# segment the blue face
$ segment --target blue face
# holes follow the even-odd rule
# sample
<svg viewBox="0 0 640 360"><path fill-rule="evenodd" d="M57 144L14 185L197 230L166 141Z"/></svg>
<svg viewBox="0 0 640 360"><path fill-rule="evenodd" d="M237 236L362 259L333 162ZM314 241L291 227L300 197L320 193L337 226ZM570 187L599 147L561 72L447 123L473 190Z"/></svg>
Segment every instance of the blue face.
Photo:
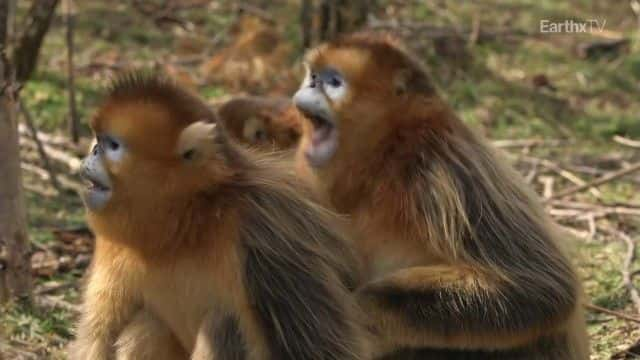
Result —
<svg viewBox="0 0 640 360"><path fill-rule="evenodd" d="M87 186L82 193L83 199L89 210L100 210L107 204L111 197L112 193L112 182L109 174L107 170L106 161L118 162L122 159L125 153L125 145L118 139L109 135L100 134L96 137L96 141L90 153L83 162L81 170L81 175L87 183Z"/></svg>
<svg viewBox="0 0 640 360"><path fill-rule="evenodd" d="M312 131L306 143L305 154L310 166L319 167L325 165L334 155L338 146L338 131L336 115L333 109L334 104L344 98L348 90L347 84L342 74L333 68L325 68L318 71L308 70L305 80L293 98L294 103L307 120L312 124Z"/></svg>
<svg viewBox="0 0 640 360"><path fill-rule="evenodd" d="M342 86L344 81L342 75L336 70L332 68L327 68L317 73L311 72L310 76L311 80L310 87L314 87L318 86L324 90L326 90L324 86L332 88L338 88Z"/></svg>

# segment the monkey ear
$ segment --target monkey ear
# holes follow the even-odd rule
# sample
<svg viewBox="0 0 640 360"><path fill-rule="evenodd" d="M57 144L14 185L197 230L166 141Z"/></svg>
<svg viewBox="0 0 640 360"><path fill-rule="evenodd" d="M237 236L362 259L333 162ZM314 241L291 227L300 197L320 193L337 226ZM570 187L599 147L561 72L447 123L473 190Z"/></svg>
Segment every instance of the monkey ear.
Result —
<svg viewBox="0 0 640 360"><path fill-rule="evenodd" d="M190 125L183 129L179 137L177 145L177 152L180 157L186 161L191 161L208 157L207 155L211 155L215 149L215 136L216 124L201 120Z"/></svg>
<svg viewBox="0 0 640 360"><path fill-rule="evenodd" d="M409 90L409 83L411 75L411 69L402 69L397 71L393 79L394 90L396 95L400 96L406 94Z"/></svg>
<svg viewBox="0 0 640 360"><path fill-rule="evenodd" d="M428 96L433 95L435 91L432 85L430 78L422 71L416 71L410 68L403 68L405 69L398 70L395 75L393 81L396 95L400 96L409 93Z"/></svg>
<svg viewBox="0 0 640 360"><path fill-rule="evenodd" d="M254 143L264 140L264 135L266 137L267 119L262 116L251 116L245 123L243 129L243 138L247 141Z"/></svg>

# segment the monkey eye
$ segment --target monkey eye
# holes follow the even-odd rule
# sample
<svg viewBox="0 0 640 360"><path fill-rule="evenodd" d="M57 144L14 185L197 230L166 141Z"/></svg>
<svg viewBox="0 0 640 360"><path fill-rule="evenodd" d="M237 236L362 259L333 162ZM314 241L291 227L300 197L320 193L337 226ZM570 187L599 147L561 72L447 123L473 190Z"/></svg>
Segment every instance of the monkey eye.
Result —
<svg viewBox="0 0 640 360"><path fill-rule="evenodd" d="M343 97L347 90L347 83L341 73L336 70L331 68L326 68L320 75L321 80L323 85L323 89L328 97L333 100L337 100Z"/></svg>
<svg viewBox="0 0 640 360"><path fill-rule="evenodd" d="M99 145L104 152L108 159L112 161L119 161L123 156L125 152L124 146L121 141L117 138L110 135L100 135L97 139Z"/></svg>
<svg viewBox="0 0 640 360"><path fill-rule="evenodd" d="M190 149L182 153L182 158L186 160L190 160L194 158L195 154L195 149Z"/></svg>
<svg viewBox="0 0 640 360"><path fill-rule="evenodd" d="M121 145L120 144L117 140L112 137L108 135L101 135L97 138L99 146L102 146L105 151L115 151L119 150Z"/></svg>
<svg viewBox="0 0 640 360"><path fill-rule="evenodd" d="M342 83L341 79L336 76L333 76L329 79L328 84L333 87L338 87L342 85Z"/></svg>
<svg viewBox="0 0 640 360"><path fill-rule="evenodd" d="M106 137L105 141L105 145L109 148L108 149L112 151L116 151L120 148L120 144L112 138L110 137Z"/></svg>

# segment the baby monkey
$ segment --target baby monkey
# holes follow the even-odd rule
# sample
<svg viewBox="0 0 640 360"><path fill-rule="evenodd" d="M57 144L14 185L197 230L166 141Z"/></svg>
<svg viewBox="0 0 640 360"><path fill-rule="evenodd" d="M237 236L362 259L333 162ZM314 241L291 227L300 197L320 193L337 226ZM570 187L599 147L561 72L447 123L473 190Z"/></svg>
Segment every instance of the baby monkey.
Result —
<svg viewBox="0 0 640 360"><path fill-rule="evenodd" d="M83 309L71 355L72 359L290 359L362 359L366 346L357 325L354 304L348 290L356 281L355 262L330 213L312 201L309 193L278 160L249 153L229 142L225 133L212 124L214 115L202 100L160 76L132 73L115 81L91 122L96 138L95 145L83 164L83 175L89 184L83 195L89 223L96 235L95 251L84 296Z"/></svg>
<svg viewBox="0 0 640 360"><path fill-rule="evenodd" d="M253 96L240 96L227 101L219 107L218 112L221 122L226 128L230 136L235 140L263 151L274 151L291 149L297 144L301 133L301 117L289 98Z"/></svg>

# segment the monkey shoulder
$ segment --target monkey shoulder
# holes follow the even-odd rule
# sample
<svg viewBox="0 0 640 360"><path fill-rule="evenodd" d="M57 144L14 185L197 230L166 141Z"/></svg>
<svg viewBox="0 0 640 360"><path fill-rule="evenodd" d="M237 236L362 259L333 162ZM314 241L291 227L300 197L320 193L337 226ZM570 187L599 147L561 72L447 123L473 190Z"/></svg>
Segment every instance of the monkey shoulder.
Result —
<svg viewBox="0 0 640 360"><path fill-rule="evenodd" d="M263 187L251 189L244 198L248 206L241 216L240 237L245 256L245 282L255 314L266 333L271 334L266 341L275 359L348 359L353 358L354 329L348 303L349 296L340 277L344 273L348 273L334 248L326 244L342 241L325 219L320 209L303 197L291 196L286 189Z"/></svg>

